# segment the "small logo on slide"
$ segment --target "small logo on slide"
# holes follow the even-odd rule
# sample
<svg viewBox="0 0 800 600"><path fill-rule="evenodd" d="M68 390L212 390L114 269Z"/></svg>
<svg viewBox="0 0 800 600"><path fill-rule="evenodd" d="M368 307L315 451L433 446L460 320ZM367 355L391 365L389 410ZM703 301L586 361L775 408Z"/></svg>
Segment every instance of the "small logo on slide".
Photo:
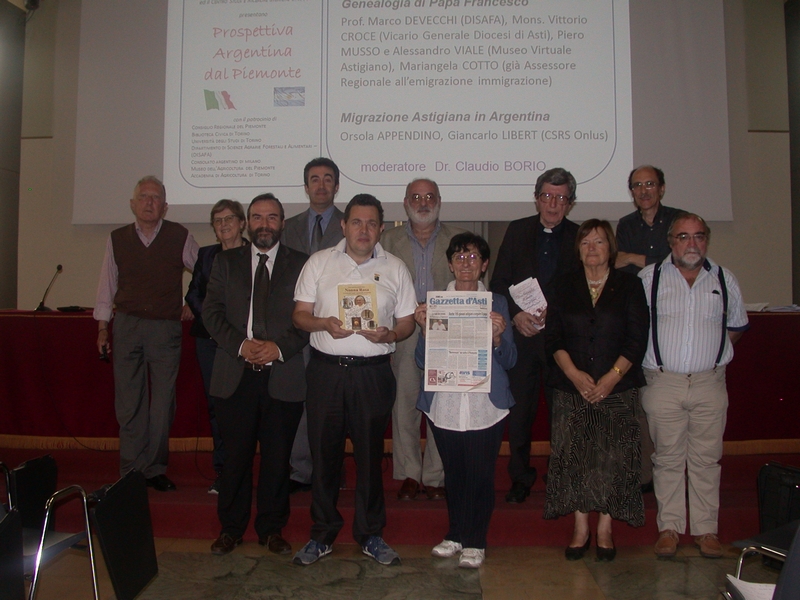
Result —
<svg viewBox="0 0 800 600"><path fill-rule="evenodd" d="M204 94L206 110L225 110L236 109L228 92L226 91L214 91L205 89Z"/></svg>
<svg viewBox="0 0 800 600"><path fill-rule="evenodd" d="M274 88L274 106L305 106L305 86L299 87L278 87Z"/></svg>

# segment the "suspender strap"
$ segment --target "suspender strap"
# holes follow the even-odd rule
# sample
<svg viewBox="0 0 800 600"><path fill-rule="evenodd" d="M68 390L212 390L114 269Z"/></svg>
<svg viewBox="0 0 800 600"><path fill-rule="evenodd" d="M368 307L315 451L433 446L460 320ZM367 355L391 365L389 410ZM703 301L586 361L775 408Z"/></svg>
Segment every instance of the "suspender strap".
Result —
<svg viewBox="0 0 800 600"><path fill-rule="evenodd" d="M652 338L654 353L654 357L659 370L663 370L663 362L661 358L658 342L657 313L657 293L660 277L662 263L660 262L655 266L651 290L651 300L650 304L651 318L651 324Z"/></svg>
<svg viewBox="0 0 800 600"><path fill-rule="evenodd" d="M718 266L718 274L719 282L721 287L723 302L722 327L720 346L715 362L715 368L719 365L724 351L727 334L728 299L728 294L726 284L724 278L722 266Z"/></svg>
<svg viewBox="0 0 800 600"><path fill-rule="evenodd" d="M651 300L650 304L651 320L651 326L654 356L658 368L663 371L663 362L661 358L658 342L657 315L657 292L660 279L661 269L662 263L658 263L654 270L653 280L651 287ZM720 345L715 362L715 368L719 366L725 347L727 332L728 302L728 291L725 281L722 266L718 267L718 277L722 293L723 307ZM707 259L704 263L704 269L711 271L711 266Z"/></svg>

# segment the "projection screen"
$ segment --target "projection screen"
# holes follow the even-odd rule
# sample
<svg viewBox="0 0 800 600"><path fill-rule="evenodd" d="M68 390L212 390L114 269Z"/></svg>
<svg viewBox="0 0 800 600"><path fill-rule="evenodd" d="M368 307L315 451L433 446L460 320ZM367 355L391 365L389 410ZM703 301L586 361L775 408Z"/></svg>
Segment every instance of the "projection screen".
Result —
<svg viewBox="0 0 800 600"><path fill-rule="evenodd" d="M129 221L126 204L133 182L148 171L165 178L172 219L206 221L209 206L224 196L246 202L259 193L272 190L286 205L289 216L308 206L302 187L302 165L315 156L330 156L341 168L340 204L357 193L370 192L387 204L388 218L401 218L404 184L419 176L438 181L447 207L442 218L461 221L507 220L530 215L533 184L540 173L555 166L567 167L578 179L578 204L571 218L598 216L615 219L632 209L624 185L631 166L650 161L666 170L669 190L692 189L692 197L679 204L715 220L731 218L722 1L696 2L625 0L171 0L165 5L137 0L82 0L74 223L100 223ZM97 103L98 89L114 94L111 102Z"/></svg>

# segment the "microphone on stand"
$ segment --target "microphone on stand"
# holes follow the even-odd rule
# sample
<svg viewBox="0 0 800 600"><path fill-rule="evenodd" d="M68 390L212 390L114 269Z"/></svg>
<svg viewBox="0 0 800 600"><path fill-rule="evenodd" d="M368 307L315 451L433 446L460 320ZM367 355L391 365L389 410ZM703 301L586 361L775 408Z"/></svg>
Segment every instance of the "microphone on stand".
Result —
<svg viewBox="0 0 800 600"><path fill-rule="evenodd" d="M35 311L51 311L53 310L43 305L55 280L58 275L62 270L62 265L60 264L56 266L56 271L47 288L41 301Z"/></svg>

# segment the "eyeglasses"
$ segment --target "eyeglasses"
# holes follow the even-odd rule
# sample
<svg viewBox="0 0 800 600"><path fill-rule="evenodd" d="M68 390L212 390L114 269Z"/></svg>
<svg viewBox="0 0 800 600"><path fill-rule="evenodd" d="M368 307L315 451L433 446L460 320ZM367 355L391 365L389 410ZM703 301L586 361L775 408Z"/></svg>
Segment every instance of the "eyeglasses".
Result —
<svg viewBox="0 0 800 600"><path fill-rule="evenodd" d="M555 199L559 205L563 205L567 204L571 199L567 196L558 194L544 193L540 193L537 198L545 203L550 204Z"/></svg>
<svg viewBox="0 0 800 600"><path fill-rule="evenodd" d="M411 194L409 197L410 200L415 203L422 201L423 199L428 202L433 202L438 200L438 195L431 193L423 195L419 194Z"/></svg>
<svg viewBox="0 0 800 600"><path fill-rule="evenodd" d="M235 215L231 214L224 217L218 217L214 218L212 222L214 226L218 226L223 224L228 225L232 224L235 221L233 220L239 218Z"/></svg>
<svg viewBox="0 0 800 600"><path fill-rule="evenodd" d="M452 261L456 263L468 263L472 265L476 264L482 261L481 255L477 253L471 253L469 254L458 254L452 256Z"/></svg>
<svg viewBox="0 0 800 600"><path fill-rule="evenodd" d="M693 234L685 233L680 233L672 236L672 237L682 243L686 243L689 239L693 239L695 243L699 244L707 241L708 237L707 233L697 233Z"/></svg>
<svg viewBox="0 0 800 600"><path fill-rule="evenodd" d="M649 190L656 188L659 184L655 181L646 181L644 182L640 182L632 183L630 189L634 191L641 190L643 188Z"/></svg>

